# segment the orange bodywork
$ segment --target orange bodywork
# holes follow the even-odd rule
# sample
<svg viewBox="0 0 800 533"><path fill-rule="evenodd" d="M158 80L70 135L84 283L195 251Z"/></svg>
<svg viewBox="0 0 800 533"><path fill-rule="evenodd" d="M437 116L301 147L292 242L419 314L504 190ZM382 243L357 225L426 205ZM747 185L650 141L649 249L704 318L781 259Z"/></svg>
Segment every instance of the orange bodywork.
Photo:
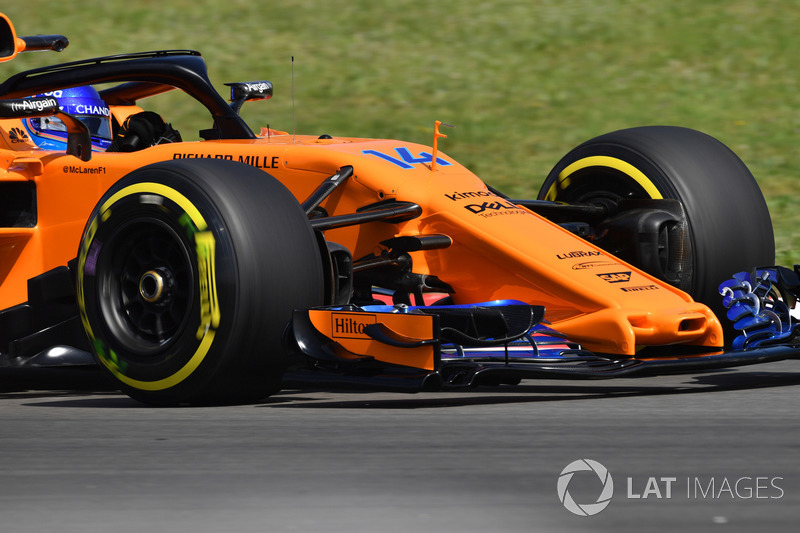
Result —
<svg viewBox="0 0 800 533"><path fill-rule="evenodd" d="M0 118L0 291L0 311L27 301L27 280L75 259L85 223L101 196L124 175L149 163L184 158L211 158L242 162L264 170L282 182L302 203L320 184L346 166L352 166L354 174L319 205L331 216L355 213L361 207L392 199L420 205L421 216L402 222L377 221L324 231L326 240L346 246L356 260L380 251L380 242L399 236L447 235L452 244L448 247L411 252L414 273L434 275L453 289L453 302L460 304L509 299L546 307L546 319L558 330L592 351L632 355L642 346L676 344L723 346L723 335L719 320L706 306L693 301L687 294L620 260L548 220L491 192L475 174L438 151L439 122L434 130L434 148L394 140L300 137L262 128L262 137L162 144L131 153L96 152L86 161L73 155L40 149L31 142L21 118ZM195 62L193 76L174 78L163 73L140 94L146 97L177 88L186 91L199 84L195 94L222 124L231 119L229 106L214 91L202 68ZM9 19L0 13L0 61L7 61L23 50L63 48L61 36L47 36L54 42L41 44L42 39L18 38ZM131 113L141 111L136 105L109 106L118 125ZM137 72L135 80L153 81L145 73ZM130 104L123 89L116 102ZM418 366L431 368L431 361L427 359ZM31 93L22 93L6 97L25 97ZM422 357L429 358L430 352L421 349ZM412 338L422 332L405 332ZM88 70L93 62L82 63Z"/></svg>
<svg viewBox="0 0 800 533"><path fill-rule="evenodd" d="M26 301L26 280L74 259L85 222L101 195L126 173L152 162L183 158L216 158L243 162L262 169L281 181L302 203L322 181L347 164L354 168L354 176L321 204L329 215L350 214L365 205L389 199L414 202L422 207L422 216L402 223L375 222L325 231L326 240L345 245L356 259L375 252L379 242L397 236L444 234L452 239L451 247L411 253L415 273L435 275L454 289L453 300L459 304L509 298L547 307L546 317L556 329L593 351L633 355L640 346L680 343L721 347L723 339L720 322L707 307L692 300L689 296L609 254L543 218L490 192L481 179L439 151L435 166L429 147L399 141L343 138L321 139L315 137L274 134L251 140L220 140L163 144L133 153L94 153L88 163L70 155L40 150L20 135L22 123L17 119L0 119L0 183L31 182L35 185L37 219L34 227L0 227L0 310Z"/></svg>

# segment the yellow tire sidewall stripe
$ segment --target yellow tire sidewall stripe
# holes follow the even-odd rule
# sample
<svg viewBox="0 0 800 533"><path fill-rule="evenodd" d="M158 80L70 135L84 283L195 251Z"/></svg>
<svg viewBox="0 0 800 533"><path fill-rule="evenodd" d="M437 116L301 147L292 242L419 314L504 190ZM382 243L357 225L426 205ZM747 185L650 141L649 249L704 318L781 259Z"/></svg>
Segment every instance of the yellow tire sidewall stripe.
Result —
<svg viewBox="0 0 800 533"><path fill-rule="evenodd" d="M128 196L136 194L151 194L163 196L178 205L190 218L200 233L209 227L200 212L184 195L172 188L158 183L144 182L131 185L122 189L111 196L101 207L95 218L91 223L87 237L82 244L78 270L79 300L82 322L94 345L94 335L86 318L85 305L83 298L83 275L87 252L99 225L97 219L105 220L110 209L115 203ZM115 377L123 383L133 388L146 391L160 391L176 386L192 374L202 362L208 353L213 343L215 335L215 329L206 327L197 349L184 366L168 377L153 381L145 381L134 379L123 374L115 362L108 360L108 356L98 354L101 362ZM216 284L214 273L209 278ZM216 294L216 285L210 289Z"/></svg>
<svg viewBox="0 0 800 533"><path fill-rule="evenodd" d="M544 200L555 201L558 190L563 189L569 186L571 182L571 176L576 172L583 169L591 167L602 167L614 169L624 174L633 180L642 187L650 199L663 199L662 194L648 177L633 165L620 159L608 156L590 156L576 161L567 166L560 172L556 181L550 186Z"/></svg>

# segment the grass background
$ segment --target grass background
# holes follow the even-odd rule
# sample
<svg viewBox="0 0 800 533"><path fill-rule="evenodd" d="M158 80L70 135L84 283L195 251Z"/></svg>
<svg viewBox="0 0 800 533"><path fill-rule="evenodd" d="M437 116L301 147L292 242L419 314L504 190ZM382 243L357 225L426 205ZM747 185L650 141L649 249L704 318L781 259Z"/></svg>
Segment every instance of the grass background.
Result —
<svg viewBox="0 0 800 533"><path fill-rule="evenodd" d="M256 132L261 125L292 131L292 69L294 73L295 120L297 133L398 138L430 145L435 119L457 126L439 146L491 184L516 197L534 197L543 179L562 154L586 139L616 129L647 124L671 124L696 128L718 138L740 155L759 181L772 213L779 265L800 263L800 235L793 231L800 221L800 162L796 154L800 135L799 53L800 13L794 0L552 0L396 0L378 3L370 0L240 0L214 1L192 0L106 0L102 2L13 2L0 8L15 24L19 34L60 33L69 36L72 45L60 55L49 53L26 54L0 67L3 78L23 69L89 57L144 50L186 48L202 50L217 88L226 95L223 82L268 79L276 86L273 100L245 105L243 114ZM177 93L155 107L190 139L193 131L208 127L207 119Z"/></svg>

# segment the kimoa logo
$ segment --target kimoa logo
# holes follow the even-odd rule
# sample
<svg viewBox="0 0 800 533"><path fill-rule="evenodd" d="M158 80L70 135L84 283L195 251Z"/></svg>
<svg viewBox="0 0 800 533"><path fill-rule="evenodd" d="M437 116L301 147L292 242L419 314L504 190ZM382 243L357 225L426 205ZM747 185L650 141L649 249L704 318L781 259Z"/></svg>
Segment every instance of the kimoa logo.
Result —
<svg viewBox="0 0 800 533"><path fill-rule="evenodd" d="M611 475L603 465L596 461L589 459L579 459L566 466L559 476L557 487L558 498L567 510L579 516L591 516L599 513L608 506L613 496L614 485ZM575 472L590 471L596 473L602 484L602 490L595 503L578 504L571 496L568 489Z"/></svg>
<svg viewBox="0 0 800 533"><path fill-rule="evenodd" d="M489 191L470 191L466 192L455 192L452 194L445 194L445 197L453 201L464 199L476 198L483 197L494 197L498 196Z"/></svg>

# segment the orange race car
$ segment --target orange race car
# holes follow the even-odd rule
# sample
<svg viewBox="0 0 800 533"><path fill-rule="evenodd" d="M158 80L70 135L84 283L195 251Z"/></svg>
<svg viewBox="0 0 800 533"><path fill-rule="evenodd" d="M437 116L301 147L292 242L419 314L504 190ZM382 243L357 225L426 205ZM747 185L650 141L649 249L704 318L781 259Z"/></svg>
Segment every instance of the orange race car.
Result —
<svg viewBox="0 0 800 533"><path fill-rule="evenodd" d="M295 135L262 128L257 136L237 112L245 102L271 98L273 86L267 81L231 83L231 104L214 90L199 52L168 50L96 58L15 73L0 85L0 366L41 366L95 363L132 397L151 404L252 401L278 390L284 375L293 380L327 381L406 390L516 382L527 377L610 377L693 370L799 357L800 351L790 310L800 289L797 271L772 266L775 248L770 218L761 192L746 166L720 142L699 132L677 127L642 127L602 135L571 150L547 176L537 200L510 199L438 150L439 124L434 127L432 147L391 140ZM157 115L139 106L142 100L179 88L210 114L212 127L199 133L200 141L187 142ZM64 49L64 36L18 37L10 20L0 16L0 61L30 49Z"/></svg>

